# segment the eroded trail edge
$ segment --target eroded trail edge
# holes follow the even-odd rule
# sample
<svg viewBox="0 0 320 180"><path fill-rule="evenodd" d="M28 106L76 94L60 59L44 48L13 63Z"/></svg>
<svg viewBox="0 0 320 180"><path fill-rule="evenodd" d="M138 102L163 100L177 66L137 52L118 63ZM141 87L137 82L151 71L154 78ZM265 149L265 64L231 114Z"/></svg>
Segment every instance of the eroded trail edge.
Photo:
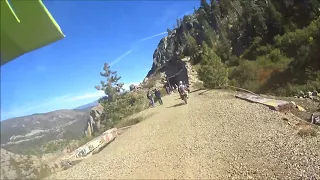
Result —
<svg viewBox="0 0 320 180"><path fill-rule="evenodd" d="M142 116L149 116L147 119L129 129L103 150L99 153L71 168L48 177L50 179L112 179L116 178L123 179L137 179L184 178L193 179L197 178L206 179L237 179L241 178L250 179L254 178L265 179L286 179L311 178L320 179L320 136L302 138L296 134L296 130L281 119L286 115L268 109L262 105L246 102L235 98L233 93L222 91L198 91L190 94L189 103L185 106L176 94L164 97L164 105L149 109L138 114Z"/></svg>

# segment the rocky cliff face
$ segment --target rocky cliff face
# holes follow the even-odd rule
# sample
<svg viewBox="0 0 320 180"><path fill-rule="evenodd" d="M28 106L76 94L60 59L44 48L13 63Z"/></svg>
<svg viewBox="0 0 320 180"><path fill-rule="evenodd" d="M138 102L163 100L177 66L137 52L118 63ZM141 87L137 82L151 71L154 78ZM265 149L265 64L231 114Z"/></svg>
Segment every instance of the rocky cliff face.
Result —
<svg viewBox="0 0 320 180"><path fill-rule="evenodd" d="M85 128L85 132L86 136L91 136L93 132L99 132L101 124L101 116L103 112L103 106L100 104L99 104L91 109L89 118Z"/></svg>
<svg viewBox="0 0 320 180"><path fill-rule="evenodd" d="M153 55L153 62L151 70L147 74L145 81L148 81L152 76L158 72L162 75L161 82L164 83L168 81L173 85L179 81L185 81L188 83L192 83L198 81L196 73L192 68L191 64L189 62L190 58L184 58L183 55L186 48L186 33L193 33L196 29L201 31L201 26L197 19L195 14L186 16L179 22L178 27L174 29L170 32L168 32L168 36L161 39ZM187 77L191 75L193 77ZM189 80L192 79L192 81Z"/></svg>

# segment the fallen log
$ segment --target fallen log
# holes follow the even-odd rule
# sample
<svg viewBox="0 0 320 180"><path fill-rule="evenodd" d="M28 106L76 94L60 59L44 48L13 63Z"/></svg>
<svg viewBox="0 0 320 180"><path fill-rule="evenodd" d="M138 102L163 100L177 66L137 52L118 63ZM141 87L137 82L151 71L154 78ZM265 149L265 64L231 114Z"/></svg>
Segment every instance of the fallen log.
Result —
<svg viewBox="0 0 320 180"><path fill-rule="evenodd" d="M273 99L265 98L258 95L251 94L245 93L241 93L234 96L237 98L239 98L247 101L261 104L265 105L274 110L278 111L289 110L291 107L292 106L291 103L286 101Z"/></svg>

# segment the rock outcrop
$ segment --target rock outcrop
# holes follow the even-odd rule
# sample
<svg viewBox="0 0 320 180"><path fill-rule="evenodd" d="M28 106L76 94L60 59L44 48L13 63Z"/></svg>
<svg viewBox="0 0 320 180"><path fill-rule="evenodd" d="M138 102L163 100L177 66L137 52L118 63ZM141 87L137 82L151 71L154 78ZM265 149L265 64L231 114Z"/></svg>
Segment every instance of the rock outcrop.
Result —
<svg viewBox="0 0 320 180"><path fill-rule="evenodd" d="M100 119L103 112L103 106L100 104L99 104L91 109L89 117L86 128L85 133L87 136L91 136L93 132L98 132L100 130L101 126L101 119Z"/></svg>
<svg viewBox="0 0 320 180"><path fill-rule="evenodd" d="M190 62L189 63L190 58L183 58L187 46L186 33L192 33L193 29L201 30L201 26L197 19L197 15L193 15L185 16L179 23L178 27L174 29L170 32L168 32L168 36L161 39L153 55L153 62L152 67L144 81L145 84L150 78L157 73L160 73L161 77L161 80L157 79L155 87L163 87L163 85L169 82L171 86L172 85L176 84L180 81L184 81L187 83L191 84L198 81L196 73L193 69ZM200 39L196 41L201 41L201 37L199 35Z"/></svg>
<svg viewBox="0 0 320 180"><path fill-rule="evenodd" d="M189 84L201 83L202 81L199 80L197 71L195 70L190 62L190 57L185 57L187 58L182 59L182 61L186 62L186 68L188 72L188 76Z"/></svg>

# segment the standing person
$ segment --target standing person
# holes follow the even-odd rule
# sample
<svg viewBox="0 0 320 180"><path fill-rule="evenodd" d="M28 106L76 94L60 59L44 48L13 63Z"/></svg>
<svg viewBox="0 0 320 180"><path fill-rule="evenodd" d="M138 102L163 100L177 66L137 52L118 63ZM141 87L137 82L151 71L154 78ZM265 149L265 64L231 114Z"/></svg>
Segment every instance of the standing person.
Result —
<svg viewBox="0 0 320 180"><path fill-rule="evenodd" d="M150 89L147 94L147 98L150 100L150 104L151 104L153 108L154 106L154 100L153 93L150 92Z"/></svg>
<svg viewBox="0 0 320 180"><path fill-rule="evenodd" d="M178 85L176 84L174 86L176 92L178 89Z"/></svg>
<svg viewBox="0 0 320 180"><path fill-rule="evenodd" d="M182 94L181 88L182 90L181 86L183 86L183 90L185 86L184 85L181 80L180 82L179 80L179 87L178 85L177 89L180 95Z"/></svg>
<svg viewBox="0 0 320 180"><path fill-rule="evenodd" d="M162 104L163 106L163 102L161 98L161 93L159 89L157 87L155 90L155 95L157 98L161 106Z"/></svg>
<svg viewBox="0 0 320 180"><path fill-rule="evenodd" d="M166 88L166 91L168 95L170 95L170 91L168 86L164 87Z"/></svg>
<svg viewBox="0 0 320 180"><path fill-rule="evenodd" d="M172 87L170 86L168 86L169 91L170 95L173 91Z"/></svg>

